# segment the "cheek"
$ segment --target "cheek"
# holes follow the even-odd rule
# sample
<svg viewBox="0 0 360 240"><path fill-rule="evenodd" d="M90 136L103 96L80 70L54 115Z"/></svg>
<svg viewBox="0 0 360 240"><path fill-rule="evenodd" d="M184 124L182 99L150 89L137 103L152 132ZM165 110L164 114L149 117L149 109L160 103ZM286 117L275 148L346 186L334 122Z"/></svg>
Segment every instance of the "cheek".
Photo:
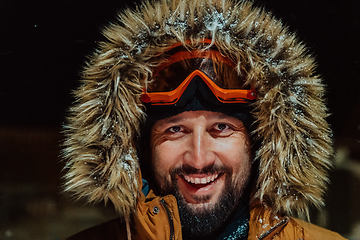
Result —
<svg viewBox="0 0 360 240"><path fill-rule="evenodd" d="M233 166L233 178L236 186L237 185L242 190L245 185L246 185L250 178L251 170L251 157L249 149L246 145L244 145L238 150L238 155L231 159ZM234 159L238 159L238 161L233 161Z"/></svg>
<svg viewBox="0 0 360 240"><path fill-rule="evenodd" d="M155 173L155 177L161 186L164 180L171 181L171 177L169 173L171 169L175 166L177 162L176 161L178 153L175 152L173 147L167 145L169 145L170 144L163 143L153 147L152 152L152 165Z"/></svg>
<svg viewBox="0 0 360 240"><path fill-rule="evenodd" d="M227 141L221 141L213 145L217 147L217 153L221 155L228 163L230 165L244 165L244 167L249 166L251 161L250 156L251 156L250 152L249 141L242 137L237 137L239 138L233 138L230 142L228 138Z"/></svg>
<svg viewBox="0 0 360 240"><path fill-rule="evenodd" d="M250 175L251 169L251 156L250 151L249 144L243 136L239 138L234 138L225 142L218 144L218 148L217 154L222 163L231 167L233 171L232 178L236 185L241 185L245 184L248 179Z"/></svg>

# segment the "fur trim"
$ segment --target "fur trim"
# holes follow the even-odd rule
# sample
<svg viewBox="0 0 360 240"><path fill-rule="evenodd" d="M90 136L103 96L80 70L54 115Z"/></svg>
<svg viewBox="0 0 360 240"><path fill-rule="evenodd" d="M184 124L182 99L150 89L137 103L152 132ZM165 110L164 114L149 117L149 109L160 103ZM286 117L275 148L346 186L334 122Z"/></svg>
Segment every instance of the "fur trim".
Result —
<svg viewBox="0 0 360 240"><path fill-rule="evenodd" d="M328 168L332 165L328 160L332 154L331 132L325 119L327 115L323 99L324 88L320 78L314 74L315 66L314 59L309 55L305 46L277 20L269 13L253 7L251 2L244 1L236 4L228 0L162 0L158 2L146 2L135 11L126 10L119 15L119 23L110 24L104 31L107 41L100 44L98 49L91 57L83 72L82 86L75 92L77 100L70 112L69 123L66 129L67 139L65 143L64 155L67 160L66 190L73 191L78 197L88 197L90 201L111 200L120 214L127 216L134 210L140 189L139 166L133 146L133 140L139 133L139 125L146 117L139 99L142 87L151 79L151 69L158 64L157 56L173 43L180 42L193 49L203 38L210 38L222 53L236 62L239 73L246 78L248 83L256 87L257 91L254 114L258 127L252 134L263 141L255 158L260 162L256 196L262 200L266 199L276 212L292 215L308 213L308 202L318 207L323 205L322 196L326 188Z"/></svg>

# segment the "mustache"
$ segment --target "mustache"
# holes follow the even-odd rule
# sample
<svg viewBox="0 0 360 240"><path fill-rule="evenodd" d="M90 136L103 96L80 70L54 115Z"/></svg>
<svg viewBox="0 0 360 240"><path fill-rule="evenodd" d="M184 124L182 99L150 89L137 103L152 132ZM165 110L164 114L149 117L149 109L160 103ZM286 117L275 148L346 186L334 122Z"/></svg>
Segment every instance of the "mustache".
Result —
<svg viewBox="0 0 360 240"><path fill-rule="evenodd" d="M205 167L201 169L198 169L188 164L186 164L173 168L174 169L170 170L170 174L171 176L180 175L186 175L199 174L210 175L218 173L218 174L223 173L231 174L232 172L232 168L228 166L224 165L215 165L213 164Z"/></svg>

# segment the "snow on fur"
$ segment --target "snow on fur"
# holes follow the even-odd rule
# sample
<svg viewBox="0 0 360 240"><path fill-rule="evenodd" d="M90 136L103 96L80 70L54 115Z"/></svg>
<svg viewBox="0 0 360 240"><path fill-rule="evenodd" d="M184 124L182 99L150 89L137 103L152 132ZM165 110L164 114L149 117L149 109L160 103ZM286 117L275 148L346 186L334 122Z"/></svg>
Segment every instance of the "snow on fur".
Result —
<svg viewBox="0 0 360 240"><path fill-rule="evenodd" d="M152 68L159 63L158 56L168 47L178 41L190 49L197 47L204 38L210 38L221 52L236 62L239 73L246 78L248 83L256 87L257 93L254 113L258 126L252 134L263 142L255 158L260 162L257 189L255 196L268 203L276 212L293 215L298 214L307 214L308 202L318 207L323 205L322 196L326 188L328 169L331 165L329 159L332 154L331 132L325 119L327 110L323 100L324 87L320 78L316 76L314 59L309 55L305 46L277 20L267 12L252 6L251 2L244 1L237 4L227 0L179 0L169 1L164 0L157 2L145 2L135 11L127 9L120 13L118 23L111 23L103 32L108 41L100 43L98 48L90 58L82 74L82 86L74 93L77 100L70 110L64 146L64 156L67 160L65 180L65 188L79 197L86 197L91 201L111 200L121 216L128 216L134 211L140 189L140 170L133 139L139 135L139 127L146 117L140 99L141 89L150 81Z"/></svg>

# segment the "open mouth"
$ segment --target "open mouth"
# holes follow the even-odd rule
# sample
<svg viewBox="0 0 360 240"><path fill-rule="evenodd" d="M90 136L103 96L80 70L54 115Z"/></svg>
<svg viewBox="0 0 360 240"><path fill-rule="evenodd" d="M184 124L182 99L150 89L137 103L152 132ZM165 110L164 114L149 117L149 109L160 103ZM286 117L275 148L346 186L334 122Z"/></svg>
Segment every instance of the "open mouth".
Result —
<svg viewBox="0 0 360 240"><path fill-rule="evenodd" d="M187 175L181 175L182 179L184 179L186 183L187 183L192 187L196 189L200 189L211 185L217 181L223 174L224 173L218 173L214 174L206 176Z"/></svg>
<svg viewBox="0 0 360 240"><path fill-rule="evenodd" d="M217 199L221 193L224 187L224 182L225 172L216 172L218 173L206 174L191 174L187 175L183 174L178 175L178 180L179 192L184 198L187 203L197 204L204 203L209 203Z"/></svg>
<svg viewBox="0 0 360 240"><path fill-rule="evenodd" d="M212 182L218 178L219 174L214 174L216 175L213 175L205 177L194 177L186 175L183 176L183 177L188 183L195 184L208 184Z"/></svg>

